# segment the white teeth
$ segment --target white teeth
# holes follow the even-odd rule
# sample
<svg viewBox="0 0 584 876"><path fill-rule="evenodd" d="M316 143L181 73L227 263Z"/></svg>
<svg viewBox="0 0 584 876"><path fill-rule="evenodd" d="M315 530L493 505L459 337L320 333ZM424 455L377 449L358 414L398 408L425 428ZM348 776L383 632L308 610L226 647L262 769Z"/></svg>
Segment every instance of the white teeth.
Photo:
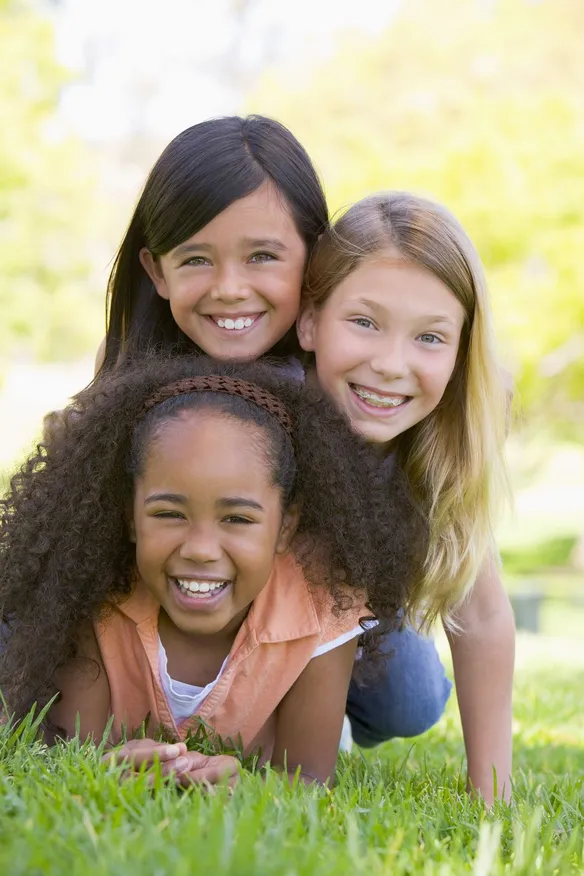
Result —
<svg viewBox="0 0 584 876"><path fill-rule="evenodd" d="M232 331L241 331L242 329L250 327L255 320L247 316L247 318L240 317L234 320L229 318L217 318L216 322L219 327Z"/></svg>
<svg viewBox="0 0 584 876"><path fill-rule="evenodd" d="M382 396L360 387L353 385L354 392L361 398L373 406L386 407L396 407L407 401L407 397L405 396L394 397Z"/></svg>
<svg viewBox="0 0 584 876"><path fill-rule="evenodd" d="M180 579L176 579L178 585L182 592L189 595L194 594L205 594L224 588L228 582L217 582L199 581Z"/></svg>

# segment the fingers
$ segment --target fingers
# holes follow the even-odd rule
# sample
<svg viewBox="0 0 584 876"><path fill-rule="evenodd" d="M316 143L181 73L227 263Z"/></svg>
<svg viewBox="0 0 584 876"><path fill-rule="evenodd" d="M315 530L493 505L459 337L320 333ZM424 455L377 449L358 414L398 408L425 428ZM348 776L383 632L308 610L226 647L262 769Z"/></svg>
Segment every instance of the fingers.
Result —
<svg viewBox="0 0 584 876"><path fill-rule="evenodd" d="M207 756L194 752L189 752L188 757L190 762L189 769L176 775L176 783L186 788L192 784L202 784L208 787L220 783L225 783L230 787L234 787L239 778L240 766L237 759L229 755Z"/></svg>
<svg viewBox="0 0 584 876"><path fill-rule="evenodd" d="M149 739L132 740L104 755L103 760L120 765L129 763L132 769L137 770L143 766L150 767L157 761L161 763L163 774L183 768L188 767L189 763L185 757L187 750L185 743L162 743Z"/></svg>
<svg viewBox="0 0 584 876"><path fill-rule="evenodd" d="M234 757L226 755L210 756L188 751L185 743L160 743L149 739L131 740L131 741L106 754L103 760L126 767L121 776L123 780L130 778L143 767L147 769L157 762L160 764L160 774L164 777L174 776L177 786L188 787L193 784L199 784L214 792L214 786L219 783L224 783L233 788L238 781L240 768L239 761ZM156 777L153 773L147 779L149 785L154 784Z"/></svg>

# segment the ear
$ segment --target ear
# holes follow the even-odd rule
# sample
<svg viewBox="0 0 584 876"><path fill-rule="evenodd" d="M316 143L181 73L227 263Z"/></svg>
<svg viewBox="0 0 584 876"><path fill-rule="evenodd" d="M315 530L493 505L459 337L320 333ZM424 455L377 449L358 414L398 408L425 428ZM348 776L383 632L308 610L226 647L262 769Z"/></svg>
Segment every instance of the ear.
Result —
<svg viewBox="0 0 584 876"><path fill-rule="evenodd" d="M140 262L142 266L154 285L159 296L167 300L170 296L160 263L153 255L150 250L145 247L140 250L139 255Z"/></svg>
<svg viewBox="0 0 584 876"><path fill-rule="evenodd" d="M305 352L314 352L316 343L317 313L313 305L307 304L302 309L297 320L297 333L300 345Z"/></svg>
<svg viewBox="0 0 584 876"><path fill-rule="evenodd" d="M281 554L287 551L294 536L298 526L300 514L300 509L298 505L292 505L284 514L276 548L276 553Z"/></svg>

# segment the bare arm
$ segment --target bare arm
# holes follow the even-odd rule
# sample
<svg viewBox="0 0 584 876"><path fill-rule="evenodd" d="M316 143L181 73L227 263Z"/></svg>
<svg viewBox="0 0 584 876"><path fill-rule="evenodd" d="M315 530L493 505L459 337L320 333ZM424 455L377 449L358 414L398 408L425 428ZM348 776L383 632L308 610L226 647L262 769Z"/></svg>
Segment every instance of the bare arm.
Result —
<svg viewBox="0 0 584 876"><path fill-rule="evenodd" d="M313 658L278 707L275 745L271 762L274 767L285 769L292 776L299 766L301 778L307 783L327 781L334 773L346 704L347 695L357 647L356 638L318 657Z"/></svg>
<svg viewBox="0 0 584 876"><path fill-rule="evenodd" d="M456 619L461 628L460 632L447 632L452 653L457 694L467 755L469 786L482 794L487 803L492 803L495 796L493 770L496 769L497 795L509 800L512 759L512 697L515 645L515 631L513 613L494 559L490 558L485 564L467 601L457 612Z"/></svg>
<svg viewBox="0 0 584 876"><path fill-rule="evenodd" d="M51 721L64 732L67 738L75 736L77 716L79 712L80 728L80 736L82 740L91 735L97 743L101 740L109 719L110 703L110 691L109 684L93 629L88 629L84 633L79 645L79 659L75 659L71 665L61 669L55 682L61 693L60 698L51 709L50 716Z"/></svg>

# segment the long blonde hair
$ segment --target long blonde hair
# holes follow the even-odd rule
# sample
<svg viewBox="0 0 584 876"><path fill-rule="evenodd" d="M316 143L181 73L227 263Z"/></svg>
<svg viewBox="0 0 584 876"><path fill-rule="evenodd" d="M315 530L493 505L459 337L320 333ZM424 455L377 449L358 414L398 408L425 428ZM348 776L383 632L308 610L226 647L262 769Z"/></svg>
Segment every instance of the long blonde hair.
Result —
<svg viewBox="0 0 584 876"><path fill-rule="evenodd" d="M441 205L406 192L384 192L365 198L350 208L322 237L309 263L303 301L319 310L342 281L365 261L390 251L408 263L423 268L440 280L454 295L466 312L454 371L440 403L426 418L395 439L397 457L428 520L430 538L423 569L412 590L408 614L427 628L439 615L454 624L451 613L470 591L488 551L494 548L493 525L508 484L503 452L506 430L506 391L496 355L491 313L481 261L474 247L456 218Z"/></svg>

